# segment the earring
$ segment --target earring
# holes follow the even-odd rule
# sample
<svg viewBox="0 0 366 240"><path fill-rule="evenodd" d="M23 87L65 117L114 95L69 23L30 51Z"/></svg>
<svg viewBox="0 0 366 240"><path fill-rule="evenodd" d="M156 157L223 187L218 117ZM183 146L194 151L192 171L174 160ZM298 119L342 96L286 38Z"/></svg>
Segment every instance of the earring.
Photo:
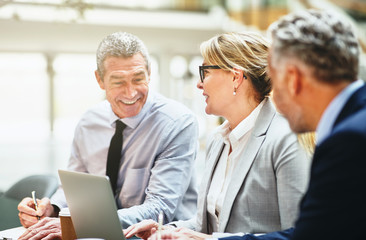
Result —
<svg viewBox="0 0 366 240"><path fill-rule="evenodd" d="M236 92L237 88L234 88L233 95L236 96Z"/></svg>

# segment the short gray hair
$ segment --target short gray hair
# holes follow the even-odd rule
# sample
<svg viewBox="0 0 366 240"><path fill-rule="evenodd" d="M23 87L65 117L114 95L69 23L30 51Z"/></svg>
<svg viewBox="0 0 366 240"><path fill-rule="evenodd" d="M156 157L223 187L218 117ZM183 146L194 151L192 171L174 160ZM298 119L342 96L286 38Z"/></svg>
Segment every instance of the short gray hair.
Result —
<svg viewBox="0 0 366 240"><path fill-rule="evenodd" d="M278 61L281 57L295 57L313 69L313 75L320 81L331 83L335 83L344 80L352 82L357 79L359 64L359 44L350 24L340 20L338 16L328 11L311 10L301 12L288 15L283 17L278 21L271 25L269 29L272 36L273 43L272 47L274 55L274 61Z"/></svg>
<svg viewBox="0 0 366 240"><path fill-rule="evenodd" d="M127 58L139 53L142 55L145 60L147 70L150 75L150 58L146 47L142 41L137 37L129 33L123 32L115 32L105 37L99 45L96 55L97 65L97 70L102 79L104 75L104 66L103 64L106 58L111 56L114 57L118 57Z"/></svg>

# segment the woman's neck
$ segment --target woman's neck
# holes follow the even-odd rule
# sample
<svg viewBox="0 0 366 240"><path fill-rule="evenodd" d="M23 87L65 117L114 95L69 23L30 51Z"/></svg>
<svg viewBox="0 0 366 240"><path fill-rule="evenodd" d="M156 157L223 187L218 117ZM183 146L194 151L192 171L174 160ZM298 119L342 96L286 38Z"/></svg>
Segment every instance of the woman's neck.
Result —
<svg viewBox="0 0 366 240"><path fill-rule="evenodd" d="M228 116L224 117L228 120L229 124L229 129L232 130L242 121L249 116L252 112L260 103L261 102L253 101L246 101L243 105L243 103L239 105L239 104L235 107L234 108Z"/></svg>

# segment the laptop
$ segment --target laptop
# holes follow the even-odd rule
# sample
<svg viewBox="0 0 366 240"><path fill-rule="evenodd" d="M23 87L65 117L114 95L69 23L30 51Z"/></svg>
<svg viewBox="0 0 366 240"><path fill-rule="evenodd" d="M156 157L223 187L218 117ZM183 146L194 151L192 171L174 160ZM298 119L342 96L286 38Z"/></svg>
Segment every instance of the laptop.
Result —
<svg viewBox="0 0 366 240"><path fill-rule="evenodd" d="M75 231L78 238L101 238L107 240L125 240L121 224L118 217L116 205L109 180L108 176L98 176L90 174L63 170L58 170L59 175L66 198L70 212Z"/></svg>

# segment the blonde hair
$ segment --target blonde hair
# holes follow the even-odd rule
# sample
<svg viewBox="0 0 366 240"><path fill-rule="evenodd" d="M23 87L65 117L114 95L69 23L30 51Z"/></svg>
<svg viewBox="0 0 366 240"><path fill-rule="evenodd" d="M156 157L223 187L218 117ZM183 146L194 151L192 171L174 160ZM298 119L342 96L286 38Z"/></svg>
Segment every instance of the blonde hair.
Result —
<svg viewBox="0 0 366 240"><path fill-rule="evenodd" d="M316 133L314 132L306 132L304 133L298 133L297 136L298 140L300 144L305 150L308 155L312 157L313 154L315 149L316 141Z"/></svg>
<svg viewBox="0 0 366 240"><path fill-rule="evenodd" d="M249 76L253 87L256 92L256 97L258 101L262 101L271 92L272 86L271 81L267 73L267 60L269 44L268 40L258 33L254 32L239 32L237 33L226 33L218 35L202 43L200 47L201 54L206 62L210 65L218 65L225 70L235 72L234 68L242 70L245 76Z"/></svg>

